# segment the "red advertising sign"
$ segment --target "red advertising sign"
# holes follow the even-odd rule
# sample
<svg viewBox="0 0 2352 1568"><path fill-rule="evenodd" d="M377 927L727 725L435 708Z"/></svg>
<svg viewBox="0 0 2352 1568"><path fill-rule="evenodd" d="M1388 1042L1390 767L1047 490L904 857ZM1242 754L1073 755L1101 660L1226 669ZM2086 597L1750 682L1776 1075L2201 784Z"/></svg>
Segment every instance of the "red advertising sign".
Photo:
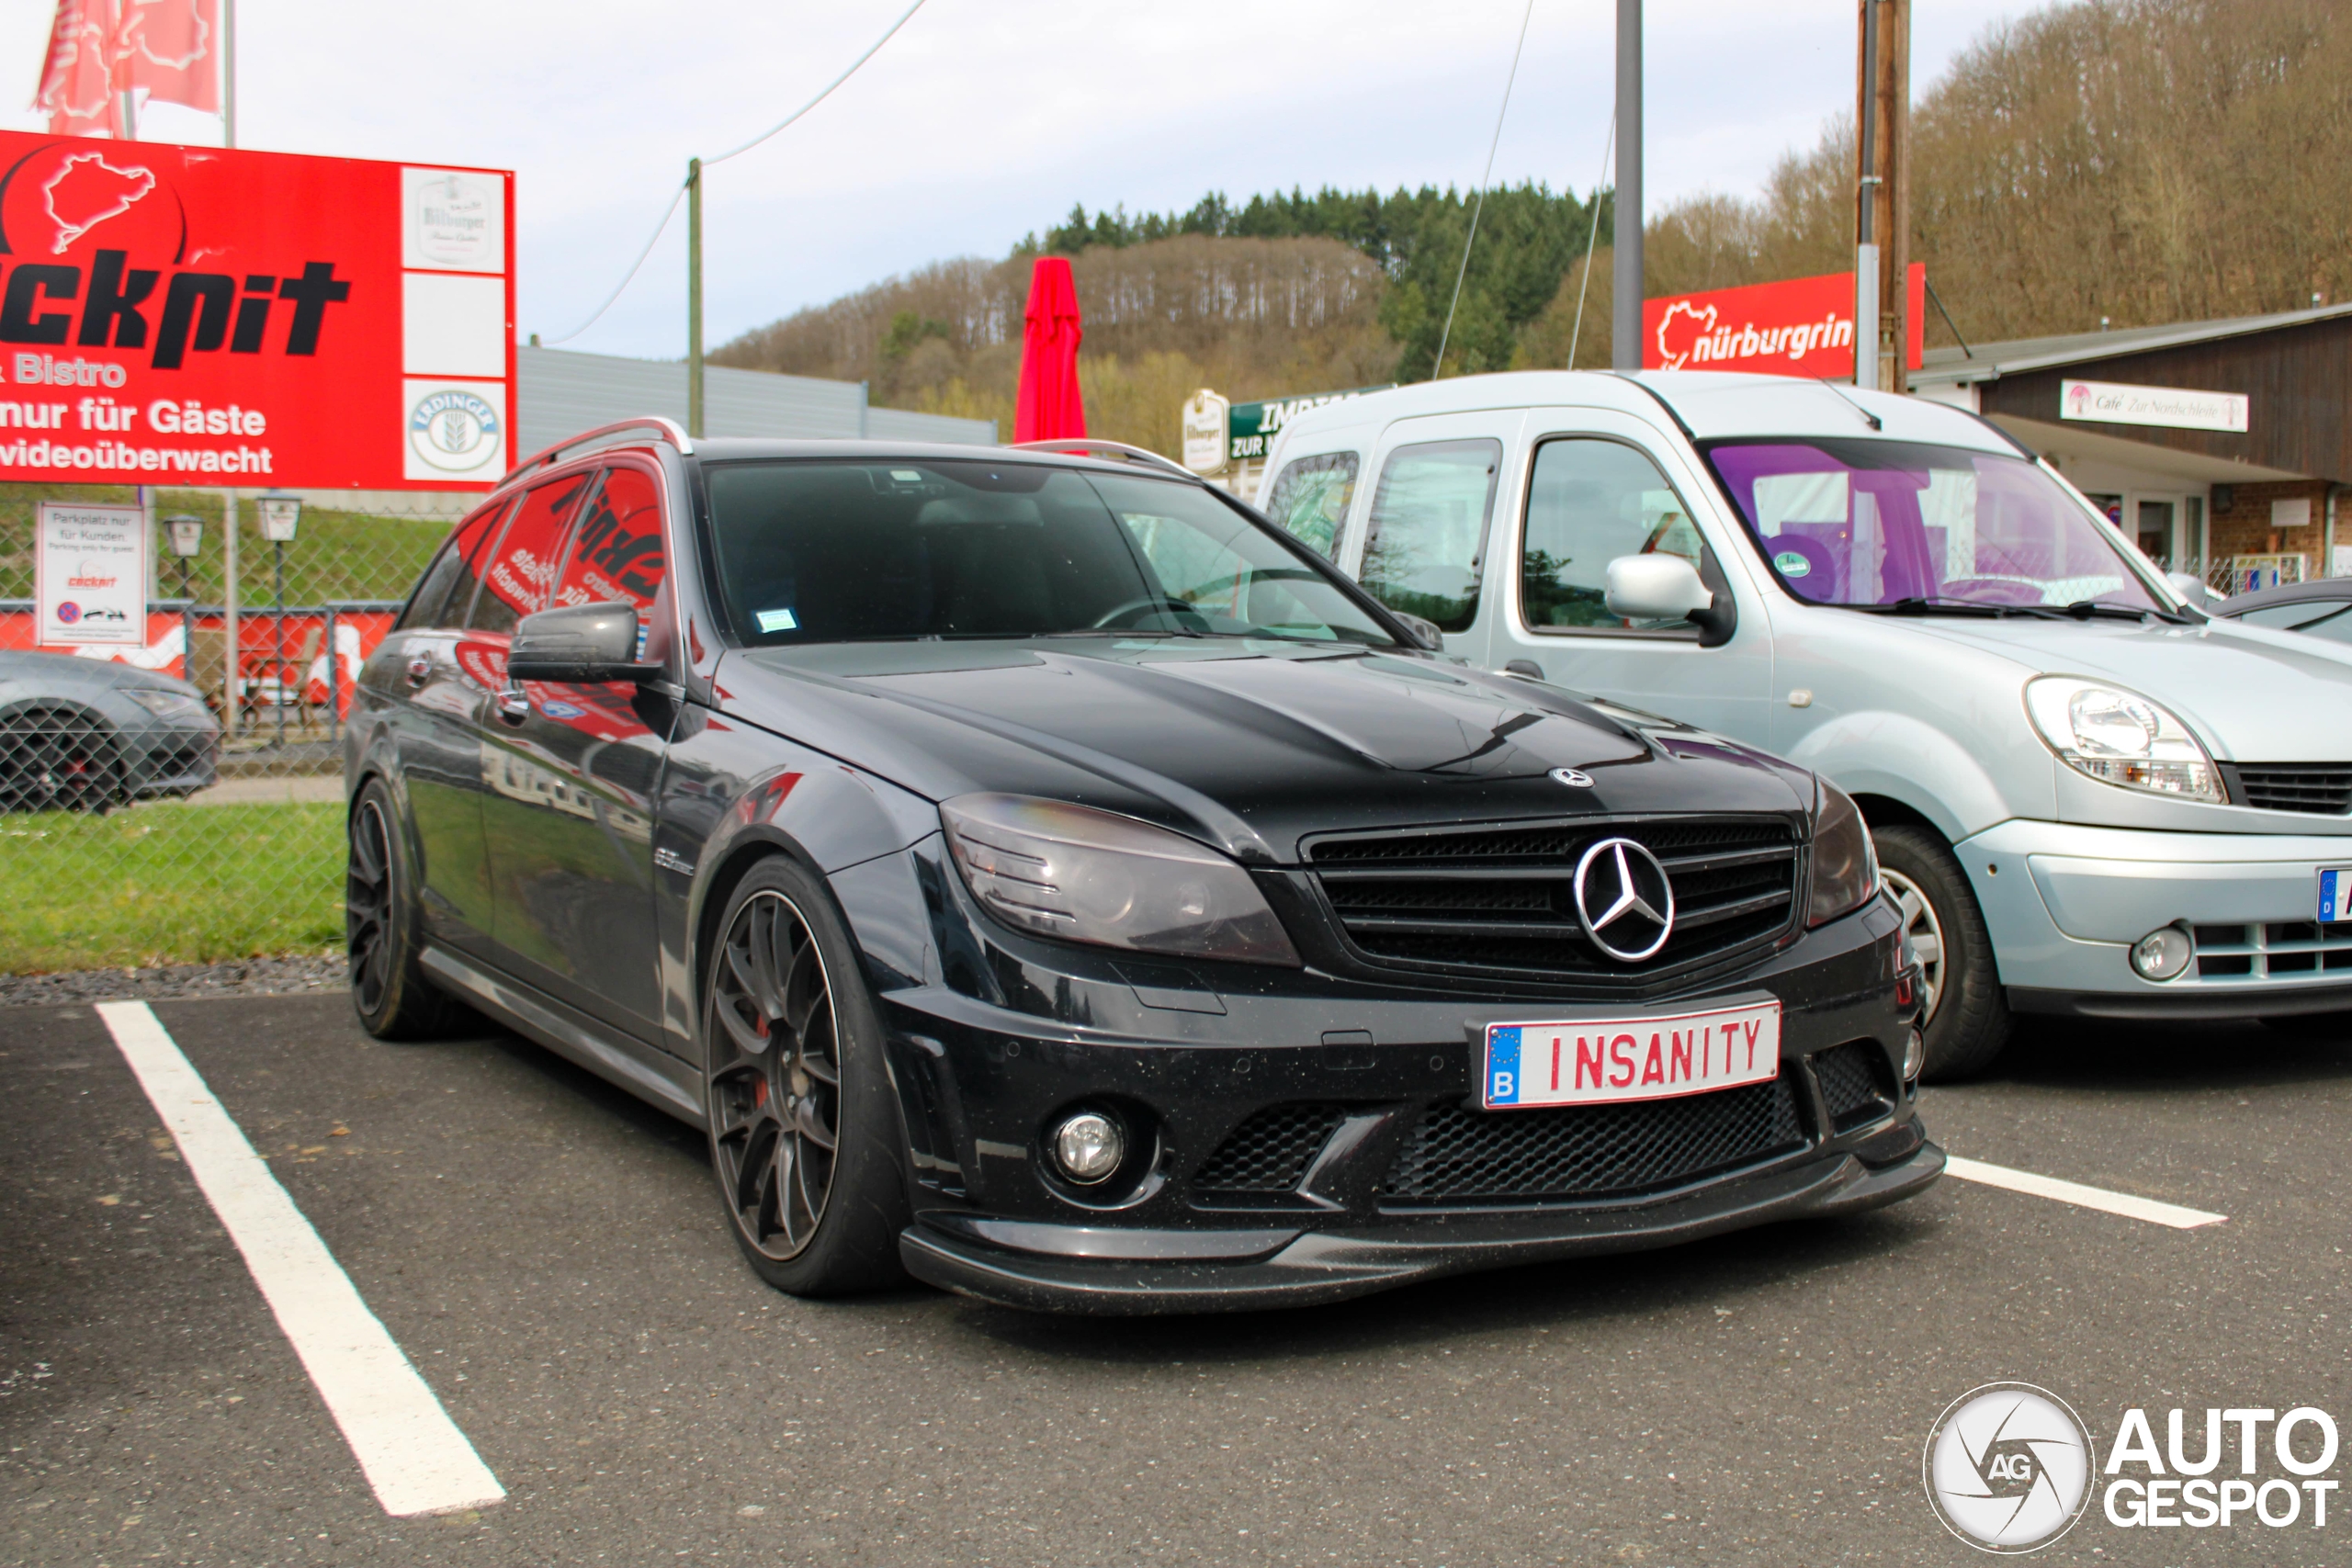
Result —
<svg viewBox="0 0 2352 1568"><path fill-rule="evenodd" d="M202 486L458 490L488 487L511 466L514 415L513 175L503 172L0 132L0 480Z"/></svg>
<svg viewBox="0 0 2352 1568"><path fill-rule="evenodd" d="M1853 375L1855 280L1851 272L1645 300L1644 307L1644 368L1743 371L1816 378L1848 378ZM1921 363L1925 286L1923 264L1914 263L1907 268L1907 365L1916 370Z"/></svg>

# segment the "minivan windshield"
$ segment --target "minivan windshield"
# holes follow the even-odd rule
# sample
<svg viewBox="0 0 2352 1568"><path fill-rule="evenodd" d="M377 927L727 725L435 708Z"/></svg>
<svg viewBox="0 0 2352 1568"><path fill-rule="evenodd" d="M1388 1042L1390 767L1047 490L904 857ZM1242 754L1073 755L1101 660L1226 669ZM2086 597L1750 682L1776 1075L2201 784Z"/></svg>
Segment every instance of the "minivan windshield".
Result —
<svg viewBox="0 0 2352 1568"><path fill-rule="evenodd" d="M1847 606L2002 610L2108 608L2169 615L2113 541L2063 487L2031 462L1994 453L1903 442L1815 437L1792 440L1727 440L1707 445L1704 456L1741 513L1752 539L1783 586L1806 602Z"/></svg>
<svg viewBox="0 0 2352 1568"><path fill-rule="evenodd" d="M753 647L849 640L1099 635L1261 637L1396 648L1398 644L1312 555L1192 483L986 459L784 460L712 463L706 471L719 586L738 635Z"/></svg>

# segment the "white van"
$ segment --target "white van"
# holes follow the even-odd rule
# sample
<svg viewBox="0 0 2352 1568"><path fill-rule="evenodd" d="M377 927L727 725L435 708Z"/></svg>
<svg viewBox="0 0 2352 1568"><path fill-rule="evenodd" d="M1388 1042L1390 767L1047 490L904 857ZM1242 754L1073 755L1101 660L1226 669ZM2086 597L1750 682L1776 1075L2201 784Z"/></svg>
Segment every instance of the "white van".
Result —
<svg viewBox="0 0 2352 1568"><path fill-rule="evenodd" d="M1935 402L1783 378L1710 373L1549 372L1464 378L1358 397L1300 414L1272 452L1257 502L1397 610L1433 622L1447 649L1472 661L1664 714L1816 768L1860 801L1928 978L1925 1028L1929 1075L1957 1077L1991 1060L2020 1011L2114 1018L2306 1017L2352 1007L2352 649L2203 615L2067 483L1988 422Z"/></svg>

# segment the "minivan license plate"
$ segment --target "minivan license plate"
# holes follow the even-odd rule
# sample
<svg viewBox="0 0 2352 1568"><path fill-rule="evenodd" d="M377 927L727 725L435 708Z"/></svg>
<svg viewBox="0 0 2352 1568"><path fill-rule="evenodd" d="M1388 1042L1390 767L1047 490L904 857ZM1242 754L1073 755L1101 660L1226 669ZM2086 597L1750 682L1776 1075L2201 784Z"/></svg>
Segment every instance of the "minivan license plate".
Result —
<svg viewBox="0 0 2352 1568"><path fill-rule="evenodd" d="M2317 874L2317 921L2324 923L2339 922L2352 918L2346 914L2346 904L2352 904L2352 867L2320 868Z"/></svg>
<svg viewBox="0 0 2352 1568"><path fill-rule="evenodd" d="M1562 1022L1489 1023L1486 1030L1480 1103L1487 1110L1628 1102L1692 1095L1776 1078L1780 1058L1781 1005L1775 1000L1660 1016Z"/></svg>

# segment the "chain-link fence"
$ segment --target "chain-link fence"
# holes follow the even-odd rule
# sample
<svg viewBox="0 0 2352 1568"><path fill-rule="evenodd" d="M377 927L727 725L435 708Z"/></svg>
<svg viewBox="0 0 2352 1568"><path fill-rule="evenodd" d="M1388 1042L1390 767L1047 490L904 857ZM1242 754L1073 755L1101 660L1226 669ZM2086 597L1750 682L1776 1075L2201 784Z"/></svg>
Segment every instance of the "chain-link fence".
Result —
<svg viewBox="0 0 2352 1568"><path fill-rule="evenodd" d="M0 485L0 973L204 961L339 946L342 939L342 820L339 742L360 665L386 634L415 580L471 497L434 493L306 494L289 540L268 539L254 492L161 490ZM40 647L35 599L37 509L41 502L147 507L153 564L141 642L116 647Z"/></svg>

